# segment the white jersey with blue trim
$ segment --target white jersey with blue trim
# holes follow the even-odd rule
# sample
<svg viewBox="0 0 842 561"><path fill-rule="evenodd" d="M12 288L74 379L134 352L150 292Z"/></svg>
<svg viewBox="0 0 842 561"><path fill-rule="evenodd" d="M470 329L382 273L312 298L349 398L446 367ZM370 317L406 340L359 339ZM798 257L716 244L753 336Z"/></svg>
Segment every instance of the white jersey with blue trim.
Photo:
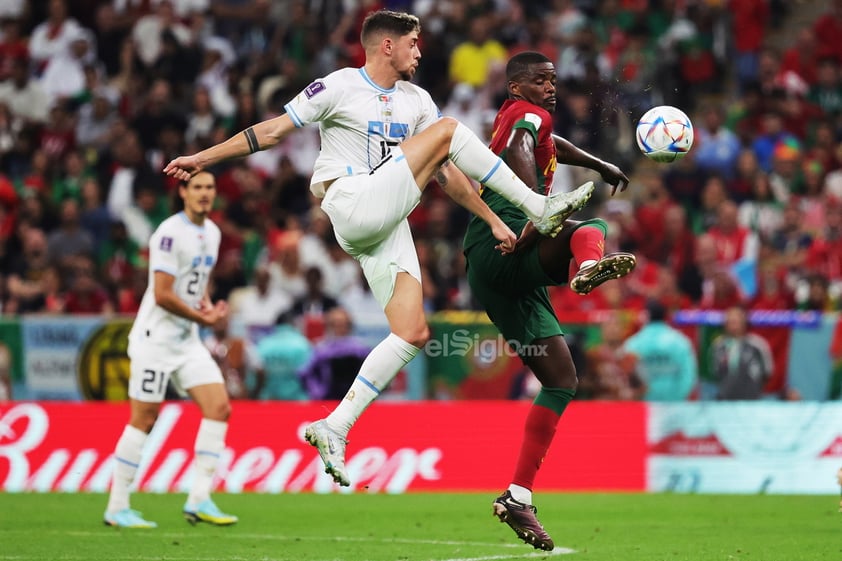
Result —
<svg viewBox="0 0 842 561"><path fill-rule="evenodd" d="M197 308L206 291L210 274L217 260L221 237L220 229L207 217L201 227L190 220L183 211L166 219L151 236L149 246L149 275L148 284L129 336L130 341L141 337L148 341L171 345L181 342L192 336L198 340L198 325L192 321L169 312L155 303L155 272L161 271L175 277L173 289L177 296L190 307Z"/></svg>
<svg viewBox="0 0 842 561"><path fill-rule="evenodd" d="M321 140L321 150L315 164L311 182L311 191L319 198L324 197L324 182L344 176L368 173L389 154L392 146L396 146L409 137L422 131L438 120L442 114L427 91L407 81L399 81L390 89L383 89L373 82L363 68L343 68L313 82L284 107L297 128L318 121Z"/></svg>

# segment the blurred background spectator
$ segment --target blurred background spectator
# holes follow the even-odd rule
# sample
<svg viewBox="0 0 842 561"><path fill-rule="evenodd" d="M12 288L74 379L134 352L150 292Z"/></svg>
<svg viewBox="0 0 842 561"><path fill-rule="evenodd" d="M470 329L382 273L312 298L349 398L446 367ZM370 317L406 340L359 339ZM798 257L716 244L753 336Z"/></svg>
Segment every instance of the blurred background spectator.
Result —
<svg viewBox="0 0 842 561"><path fill-rule="evenodd" d="M222 318L212 327L212 333L205 337L203 342L210 351L212 356L219 366L224 378L226 389L231 399L257 398L265 384L265 373L262 360L255 346L248 338L232 335L229 329L229 318Z"/></svg>
<svg viewBox="0 0 842 561"><path fill-rule="evenodd" d="M319 400L341 400L360 370L361 365L372 348L353 334L353 323L347 311L339 307L334 307L325 314L325 337L315 344L311 358L300 373L303 384L310 399Z"/></svg>
<svg viewBox="0 0 842 561"><path fill-rule="evenodd" d="M647 305L648 319L646 325L623 343L623 350L637 358L638 372L646 388L643 398L648 401L687 401L698 385L698 367L696 353L692 343L685 335L667 324L667 309L657 301L650 301Z"/></svg>
<svg viewBox="0 0 842 561"><path fill-rule="evenodd" d="M723 400L754 400L762 397L764 385L772 375L774 365L768 343L761 337L749 332L747 312L743 307L731 307L725 311L723 327L723 333L712 342L710 350L710 360L713 376L717 382L716 399Z"/></svg>
<svg viewBox="0 0 842 561"><path fill-rule="evenodd" d="M260 399L285 400L303 400L308 397L298 374L311 358L312 346L309 340L300 333L292 323L292 315L284 312L279 318L275 331L261 338L257 346L257 353L264 365L264 376L254 390L254 395Z"/></svg>

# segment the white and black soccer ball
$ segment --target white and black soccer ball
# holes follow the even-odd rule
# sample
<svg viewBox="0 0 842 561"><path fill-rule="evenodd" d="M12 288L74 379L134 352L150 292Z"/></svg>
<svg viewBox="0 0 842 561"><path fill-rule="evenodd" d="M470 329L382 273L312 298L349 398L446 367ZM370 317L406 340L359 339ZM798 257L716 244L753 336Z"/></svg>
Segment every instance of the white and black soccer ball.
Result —
<svg viewBox="0 0 842 561"><path fill-rule="evenodd" d="M636 127L636 139L638 146L643 154L656 162L667 163L680 159L691 149L694 138L694 132L692 123L686 114L677 108L672 106L663 105L651 108L642 116Z"/></svg>

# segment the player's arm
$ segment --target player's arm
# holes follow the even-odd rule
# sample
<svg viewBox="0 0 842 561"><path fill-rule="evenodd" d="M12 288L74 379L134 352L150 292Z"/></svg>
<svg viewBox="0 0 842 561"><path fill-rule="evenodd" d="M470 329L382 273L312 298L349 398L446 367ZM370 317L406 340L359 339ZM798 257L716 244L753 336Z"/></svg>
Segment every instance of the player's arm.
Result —
<svg viewBox="0 0 842 561"><path fill-rule="evenodd" d="M236 134L225 141L189 156L181 156L171 161L164 169L164 173L181 180L187 180L198 172L216 163L230 159L245 156L258 151L273 147L296 128L289 115L285 114L280 116L260 122Z"/></svg>
<svg viewBox="0 0 842 561"><path fill-rule="evenodd" d="M538 186L538 181L535 156L534 152L536 144L535 137L527 128L516 128L510 138L506 148L506 161L509 166L522 181L534 191ZM532 245L539 239L541 235L534 226L532 222L527 222L516 243L516 250L522 250Z"/></svg>
<svg viewBox="0 0 842 561"><path fill-rule="evenodd" d="M500 243L496 248L505 253L513 252L517 238L510 228L491 209L479 195L465 175L447 160L436 173L436 179L446 194L458 204L474 214L487 223L491 229L494 236Z"/></svg>
<svg viewBox="0 0 842 561"><path fill-rule="evenodd" d="M614 195L619 187L621 192L627 188L629 181L628 177L615 165L604 161L581 149L562 137L553 134L552 136L556 149L556 156L558 162L565 164L588 168L598 172L606 182L612 186L611 194Z"/></svg>
<svg viewBox="0 0 842 561"><path fill-rule="evenodd" d="M163 271L154 271L154 294L156 304L173 314L205 326L211 326L227 312L226 307L221 305L213 306L206 305L204 300L200 309L195 309L191 307L178 296L175 291L175 276Z"/></svg>

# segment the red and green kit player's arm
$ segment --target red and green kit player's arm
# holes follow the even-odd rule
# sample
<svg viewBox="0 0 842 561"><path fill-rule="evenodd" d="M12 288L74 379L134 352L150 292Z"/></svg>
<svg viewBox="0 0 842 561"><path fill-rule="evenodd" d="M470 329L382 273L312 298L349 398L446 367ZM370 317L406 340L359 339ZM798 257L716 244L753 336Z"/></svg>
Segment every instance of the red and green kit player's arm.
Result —
<svg viewBox="0 0 842 561"><path fill-rule="evenodd" d="M615 165L602 160L591 154L581 149L562 137L552 134L552 139L556 149L557 161L564 164L588 168L600 173L604 181L612 186L611 196L615 194L618 188L622 192L627 188L629 181L628 177Z"/></svg>
<svg viewBox="0 0 842 561"><path fill-rule="evenodd" d="M503 106L497 116L491 145L491 149L502 157L519 178L532 189L543 194L548 192L556 166L555 145L552 136L552 122L550 114L544 109L527 102L519 100L515 101L509 100ZM520 233L515 250L520 250L533 244L541 236L530 222Z"/></svg>
<svg viewBox="0 0 842 561"><path fill-rule="evenodd" d="M522 100L507 100L499 112L496 119L490 149L500 155L524 183L534 190L542 194L548 194L556 166L556 149L552 134L552 119L550 114L542 108Z"/></svg>

